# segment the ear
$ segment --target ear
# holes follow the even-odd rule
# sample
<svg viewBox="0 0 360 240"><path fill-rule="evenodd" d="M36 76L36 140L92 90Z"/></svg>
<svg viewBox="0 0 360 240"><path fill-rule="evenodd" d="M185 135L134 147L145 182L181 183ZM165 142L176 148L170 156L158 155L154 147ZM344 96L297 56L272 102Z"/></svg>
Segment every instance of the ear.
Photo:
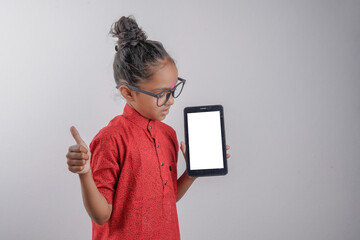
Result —
<svg viewBox="0 0 360 240"><path fill-rule="evenodd" d="M130 102L134 101L133 91L130 90L127 86L123 85L119 88L121 94L126 100Z"/></svg>

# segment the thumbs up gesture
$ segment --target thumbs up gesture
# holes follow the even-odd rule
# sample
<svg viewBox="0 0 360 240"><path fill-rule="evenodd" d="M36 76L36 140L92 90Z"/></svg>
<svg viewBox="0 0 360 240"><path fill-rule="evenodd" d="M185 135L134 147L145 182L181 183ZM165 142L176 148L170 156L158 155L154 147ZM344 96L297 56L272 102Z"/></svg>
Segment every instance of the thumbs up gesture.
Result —
<svg viewBox="0 0 360 240"><path fill-rule="evenodd" d="M77 130L73 125L70 129L70 131L77 144L75 145L70 146L67 154L66 155L69 172L70 171L74 173L78 173L79 175L84 174L90 172L90 151L87 145L80 136Z"/></svg>

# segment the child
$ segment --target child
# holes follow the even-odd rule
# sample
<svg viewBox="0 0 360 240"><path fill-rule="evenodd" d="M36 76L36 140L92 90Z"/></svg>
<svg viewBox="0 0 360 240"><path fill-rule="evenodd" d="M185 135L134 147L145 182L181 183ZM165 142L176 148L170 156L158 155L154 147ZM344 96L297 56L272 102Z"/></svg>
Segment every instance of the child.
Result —
<svg viewBox="0 0 360 240"><path fill-rule="evenodd" d="M173 240L180 239L176 202L184 195L195 179L187 176L186 171L177 180L178 143L176 133L171 127L161 122L165 118L174 102L174 98L179 96L185 84L185 80L178 77L178 72L173 60L165 50L160 42L148 40L146 35L138 26L135 20L131 17L121 17L112 27L110 32L115 37L119 37L113 66L115 82L122 95L127 101L122 115L118 115L110 121L108 125L100 130L90 144L90 152L86 144L81 138L75 127L71 127L71 132L78 145L70 146L66 156L69 170L79 175L82 192L83 203L92 221L93 239L169 239ZM181 141L181 150L185 155L185 145Z"/></svg>

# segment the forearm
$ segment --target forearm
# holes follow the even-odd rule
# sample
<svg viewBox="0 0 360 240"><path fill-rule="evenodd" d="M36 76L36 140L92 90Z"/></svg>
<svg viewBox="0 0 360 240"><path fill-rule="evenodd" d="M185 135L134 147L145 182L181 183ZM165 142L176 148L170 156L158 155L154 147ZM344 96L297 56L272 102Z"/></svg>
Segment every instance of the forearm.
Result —
<svg viewBox="0 0 360 240"><path fill-rule="evenodd" d="M185 194L195 180L197 178L193 178L188 176L186 171L185 170L181 177L177 180L177 201L179 201Z"/></svg>
<svg viewBox="0 0 360 240"><path fill-rule="evenodd" d="M112 210L112 206L109 204L107 202L103 195L100 193L93 179L90 171L85 174L79 175L81 186L83 202L87 212L93 221L98 224L101 225L107 222L111 215Z"/></svg>

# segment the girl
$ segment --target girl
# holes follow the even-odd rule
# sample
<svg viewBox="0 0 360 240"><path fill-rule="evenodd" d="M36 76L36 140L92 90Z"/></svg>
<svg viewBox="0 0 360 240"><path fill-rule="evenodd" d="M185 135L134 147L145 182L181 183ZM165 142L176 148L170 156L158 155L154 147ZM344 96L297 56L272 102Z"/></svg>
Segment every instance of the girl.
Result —
<svg viewBox="0 0 360 240"><path fill-rule="evenodd" d="M121 17L112 27L111 32L113 37L118 37L113 67L115 81L120 92L127 102L122 115L118 115L110 121L108 125L100 130L90 144L90 150L80 136L75 127L69 128L77 144L70 146L66 156L69 170L79 175L82 192L83 203L92 221L93 239L169 239L173 240L180 239L176 202L184 195L195 179L188 176L185 171L178 180L177 175L178 143L176 133L171 127L161 122L169 112L175 98L179 96L186 81L179 77L174 61L165 50L160 42L148 40L146 35L138 26L134 18L130 17ZM185 144L181 141L181 149L185 157Z"/></svg>

